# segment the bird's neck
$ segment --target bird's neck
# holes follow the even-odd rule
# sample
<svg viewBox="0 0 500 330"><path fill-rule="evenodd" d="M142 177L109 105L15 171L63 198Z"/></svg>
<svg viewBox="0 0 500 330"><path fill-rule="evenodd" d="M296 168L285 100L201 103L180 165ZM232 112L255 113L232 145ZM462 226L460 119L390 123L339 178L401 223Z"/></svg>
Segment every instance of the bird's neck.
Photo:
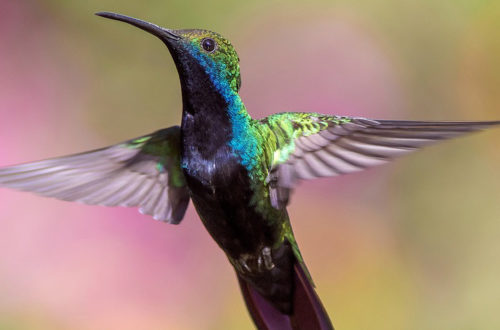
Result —
<svg viewBox="0 0 500 330"><path fill-rule="evenodd" d="M192 115L215 118L221 124L227 121L250 121L251 119L237 91L230 88L228 84L212 80L207 77L203 77L203 79L187 79L181 82L183 105L184 111Z"/></svg>
<svg viewBox="0 0 500 330"><path fill-rule="evenodd" d="M232 88L228 82L213 76L202 67L194 65L190 69L191 74L181 78L184 108L182 126L185 142L192 147L194 142L201 150L205 150L207 158L221 147L229 146L233 154L238 156L242 165L250 171L254 169L258 151L258 143L255 133L255 123L248 113L237 91Z"/></svg>

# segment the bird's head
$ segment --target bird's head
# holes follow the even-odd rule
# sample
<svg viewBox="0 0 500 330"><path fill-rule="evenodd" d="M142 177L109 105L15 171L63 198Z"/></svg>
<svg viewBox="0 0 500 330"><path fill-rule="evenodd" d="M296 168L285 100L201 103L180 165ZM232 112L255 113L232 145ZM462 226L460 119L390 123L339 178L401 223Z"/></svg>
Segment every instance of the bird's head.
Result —
<svg viewBox="0 0 500 330"><path fill-rule="evenodd" d="M239 58L232 44L226 39L217 33L206 30L195 29L175 30L166 29L151 23L130 17L118 14L106 12L97 13L98 16L121 21L131 24L154 35L163 41L168 48L175 62L182 80L187 81L194 76L198 79L210 79L217 89L238 92L241 86L241 82L239 64Z"/></svg>

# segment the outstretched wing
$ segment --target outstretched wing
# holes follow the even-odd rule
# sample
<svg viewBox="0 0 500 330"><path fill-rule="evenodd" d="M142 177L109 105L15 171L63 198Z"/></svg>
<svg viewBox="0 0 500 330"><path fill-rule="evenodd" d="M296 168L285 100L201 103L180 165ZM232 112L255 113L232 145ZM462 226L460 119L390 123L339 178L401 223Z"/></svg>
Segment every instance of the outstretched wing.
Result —
<svg viewBox="0 0 500 330"><path fill-rule="evenodd" d="M500 121L490 122L440 122L373 120L361 118L356 118L329 116L311 113L282 113L263 119L263 123L268 125L274 134L276 144L271 170L269 176L271 202L275 208L281 208L287 205L291 190L299 179L311 179L316 177L335 176L363 170L370 167L388 162L394 158L408 153L441 140L457 137L466 133L480 130L495 125L499 125Z"/></svg>
<svg viewBox="0 0 500 330"><path fill-rule="evenodd" d="M182 220L189 201L189 194L180 165L180 127L174 126L145 136L105 148L78 154L8 167L0 168L0 186L34 192L41 195L68 201L76 201L94 205L140 207L140 213L152 215L155 219L175 224Z"/></svg>

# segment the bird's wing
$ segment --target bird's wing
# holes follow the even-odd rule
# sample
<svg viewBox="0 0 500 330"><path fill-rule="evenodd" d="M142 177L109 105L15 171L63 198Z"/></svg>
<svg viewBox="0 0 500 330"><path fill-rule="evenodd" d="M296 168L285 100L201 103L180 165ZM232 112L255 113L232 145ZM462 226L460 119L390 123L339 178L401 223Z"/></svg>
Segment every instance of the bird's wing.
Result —
<svg viewBox="0 0 500 330"><path fill-rule="evenodd" d="M310 179L318 177L335 176L363 170L373 166L385 163L396 157L409 153L421 147L429 145L438 141L451 138L499 124L500 122L440 122L373 120L362 118L354 118L322 115L313 113L281 113L262 119L261 123L267 125L272 133L268 140L274 152L270 173L268 178L270 189L271 202L275 208L283 208L288 202L290 193L299 179Z"/></svg>
<svg viewBox="0 0 500 330"><path fill-rule="evenodd" d="M152 215L155 219L175 224L182 220L189 201L189 194L180 165L180 127L174 126L151 134L108 147L83 153L8 167L0 168L0 186L34 192L41 195L68 201L76 201L93 205L140 207L140 213Z"/></svg>

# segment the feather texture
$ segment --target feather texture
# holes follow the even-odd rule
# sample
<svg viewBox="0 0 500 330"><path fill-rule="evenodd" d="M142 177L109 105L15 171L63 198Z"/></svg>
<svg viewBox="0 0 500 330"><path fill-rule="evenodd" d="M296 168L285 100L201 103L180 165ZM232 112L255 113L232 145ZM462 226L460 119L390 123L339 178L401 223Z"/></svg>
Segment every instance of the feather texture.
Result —
<svg viewBox="0 0 500 330"><path fill-rule="evenodd" d="M271 202L275 208L282 208L287 205L290 193L299 179L312 179L318 177L335 176L360 171L386 162L438 141L456 137L471 132L477 131L500 123L496 121L488 122L440 122L373 120L362 118L334 117L324 115L300 113L294 115L288 114L280 114L281 120L285 119L289 121L288 125L294 127L293 134L286 144L282 144L275 152L279 156L271 168L269 177ZM283 134L283 127L287 123L281 123L279 128L274 128L275 135ZM289 150L287 154L282 151Z"/></svg>
<svg viewBox="0 0 500 330"><path fill-rule="evenodd" d="M67 201L76 201L93 205L139 207L141 213L152 215L155 219L177 224L181 221L189 201L189 195L180 166L180 129L176 126L154 132L155 133L105 148L78 154L7 167L0 169L0 186L31 192Z"/></svg>
<svg viewBox="0 0 500 330"><path fill-rule="evenodd" d="M276 329L285 330L332 330L334 329L330 319L314 289L311 281L300 264L295 260L293 267L293 289L292 308L291 313L282 313L266 300L251 284L247 282L237 273L240 288L250 315L256 326L260 330L272 330Z"/></svg>

